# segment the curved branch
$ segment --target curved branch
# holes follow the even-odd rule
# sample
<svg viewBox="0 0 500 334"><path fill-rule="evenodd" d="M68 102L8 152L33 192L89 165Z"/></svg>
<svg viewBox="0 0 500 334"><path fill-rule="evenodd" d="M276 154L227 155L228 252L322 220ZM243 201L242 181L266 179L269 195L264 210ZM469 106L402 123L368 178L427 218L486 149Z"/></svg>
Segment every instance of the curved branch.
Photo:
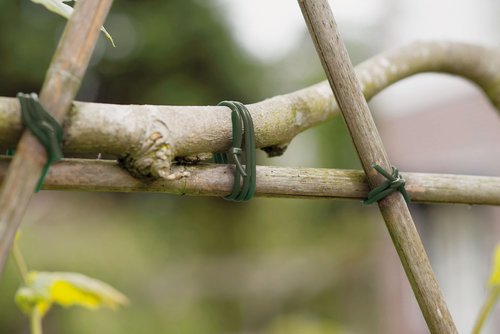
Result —
<svg viewBox="0 0 500 334"><path fill-rule="evenodd" d="M186 106L119 105L75 102L72 111L65 121L65 151L84 153L107 153L119 156L128 156L128 165L142 175L167 176L170 172L170 163L174 157L183 157L209 152L222 152L230 146L231 136L230 111L225 107ZM464 43L442 42L416 42L409 45L378 55L357 66L356 72L362 86L364 95L368 99L390 85L412 75L427 72L439 72L460 76L477 84L496 107L500 107L500 49L483 47ZM288 143L299 133L336 116L339 110L329 86L326 81L292 93L271 98L248 106L254 120L257 147L262 148ZM0 147L13 147L21 132L18 100L0 97Z"/></svg>

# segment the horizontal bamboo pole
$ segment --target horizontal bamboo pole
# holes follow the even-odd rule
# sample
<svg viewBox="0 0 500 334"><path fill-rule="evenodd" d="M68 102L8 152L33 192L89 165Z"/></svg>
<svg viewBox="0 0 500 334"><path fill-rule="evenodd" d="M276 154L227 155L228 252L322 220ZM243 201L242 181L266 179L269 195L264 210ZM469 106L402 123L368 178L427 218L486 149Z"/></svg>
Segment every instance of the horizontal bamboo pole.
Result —
<svg viewBox="0 0 500 334"><path fill-rule="evenodd" d="M232 167L223 165L207 164L173 167L173 175L177 178L172 180L158 179L149 182L134 178L115 161L103 160L66 159L51 167L44 183L43 190L67 190L105 192L151 192L198 196L224 196L231 191L233 180ZM257 197L313 198L365 199L369 190L364 173L359 170L257 166ZM454 203L476 205L500 205L500 177L441 174L411 173L401 172L407 182L406 189L414 202L440 203ZM0 180L3 180L11 158L0 156Z"/></svg>

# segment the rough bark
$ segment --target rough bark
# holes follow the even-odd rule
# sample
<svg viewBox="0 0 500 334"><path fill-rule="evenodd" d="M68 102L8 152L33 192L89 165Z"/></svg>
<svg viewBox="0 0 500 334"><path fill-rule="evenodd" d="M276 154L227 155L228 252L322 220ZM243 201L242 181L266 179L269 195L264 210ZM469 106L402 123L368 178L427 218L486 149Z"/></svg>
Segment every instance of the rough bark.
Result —
<svg viewBox="0 0 500 334"><path fill-rule="evenodd" d="M107 153L127 158L129 168L143 175L165 176L170 175L170 163L173 158L226 150L230 146L231 136L230 110L223 107L120 105L76 102L65 120L65 139L64 148L66 152L91 153ZM461 43L443 42L417 42L382 54L368 60L358 66L356 70L365 98L369 99L388 86L407 77L424 72L439 72L460 76L471 81L480 87L496 107L500 106L500 50ZM289 94L274 97L248 106L254 120L258 148L274 147L288 143L299 133L336 116L339 110L327 81ZM14 147L20 136L21 128L18 101L12 98L0 97L0 148Z"/></svg>

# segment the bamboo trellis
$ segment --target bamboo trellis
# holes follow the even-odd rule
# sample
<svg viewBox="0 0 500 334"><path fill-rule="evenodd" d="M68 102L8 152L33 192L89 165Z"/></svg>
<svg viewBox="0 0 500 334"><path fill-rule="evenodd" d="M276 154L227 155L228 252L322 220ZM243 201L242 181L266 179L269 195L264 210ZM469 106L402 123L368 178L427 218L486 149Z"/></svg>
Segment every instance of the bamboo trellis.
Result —
<svg viewBox="0 0 500 334"><path fill-rule="evenodd" d="M150 106L124 106L75 103L72 111L66 118L70 123L65 129L67 136L65 147L76 153L108 153L121 157L120 161L67 159L53 166L47 176L43 189L132 192L136 191L215 196L227 195L232 183L232 166L219 166L201 162L184 164L185 157L206 152L219 152L228 147L230 134L229 115L223 108L204 108L184 107L182 116L177 108ZM326 0L298 0L338 103L350 130L365 171L292 168L259 166L257 170L257 195L265 196L364 199L370 188L382 181L369 165L375 161L387 169L390 165L365 101L390 84L410 75L427 71L441 71L464 76L481 86L496 107L500 105L500 76L499 51L451 43L439 44L421 44L389 54L357 68L357 79ZM88 0L78 2L59 44L40 95L43 106L60 121L67 112L78 89L99 31L113 0ZM378 203L431 333L452 333L456 331L407 208L400 195L396 193ZM249 107L256 124L257 145L261 148L277 151L296 134L334 116L338 109L324 83L287 96L274 98ZM28 133L19 142L14 159L0 157L0 178L3 182L0 197L0 276L3 271L11 243L45 162L45 151ZM500 205L500 177L413 173L403 173L407 183L406 187L413 201ZM18 102L12 99L0 98L0 115L4 121L0 126L0 147L10 146L19 139L21 130ZM436 48L440 57L431 53L432 60L426 62L414 56L414 66L394 66L389 75L370 85L370 66L382 61L400 65L401 59L420 47ZM121 113L129 114L136 108L143 108L142 118L132 129ZM108 122L110 129L92 130L92 118L115 117L114 122ZM105 144L103 139L115 132L122 140ZM211 123L192 121L213 111ZM494 64L477 64L485 54L496 60ZM174 132L191 126L196 129L187 136ZM174 122L176 130L165 125ZM183 157L180 162L174 163L175 157ZM159 128L149 123L163 124ZM266 118L273 118L270 126Z"/></svg>

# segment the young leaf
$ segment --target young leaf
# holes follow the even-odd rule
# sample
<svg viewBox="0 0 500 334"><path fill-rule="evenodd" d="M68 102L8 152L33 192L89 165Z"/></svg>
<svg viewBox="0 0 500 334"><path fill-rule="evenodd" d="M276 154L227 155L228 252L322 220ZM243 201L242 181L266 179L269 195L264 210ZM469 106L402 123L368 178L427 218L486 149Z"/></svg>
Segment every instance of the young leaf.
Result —
<svg viewBox="0 0 500 334"><path fill-rule="evenodd" d="M76 305L91 309L95 309L104 306L114 309L121 305L125 305L129 302L124 295L109 285L103 282L78 273L54 272L45 272L31 271L28 275L27 284L19 289L16 294L16 302L22 311L30 315L35 307L42 316L48 311L53 304L58 304L64 307Z"/></svg>
<svg viewBox="0 0 500 334"><path fill-rule="evenodd" d="M489 291L487 299L482 308L477 319L474 327L472 333L475 334L479 334L487 318L500 296L500 244L498 244L495 250L494 258L493 262L492 271L489 280Z"/></svg>
<svg viewBox="0 0 500 334"><path fill-rule="evenodd" d="M73 12L73 7L70 6L64 3L73 1L71 0L31 0L32 2L37 3L43 5L46 9L64 17L68 20ZM113 39L103 26L99 29L102 31L111 43L114 48L115 46ZM72 0L75 1L77 0Z"/></svg>
<svg viewBox="0 0 500 334"><path fill-rule="evenodd" d="M489 279L489 286L491 287L500 286L500 245L497 245L495 252L493 264L492 271L491 275Z"/></svg>

